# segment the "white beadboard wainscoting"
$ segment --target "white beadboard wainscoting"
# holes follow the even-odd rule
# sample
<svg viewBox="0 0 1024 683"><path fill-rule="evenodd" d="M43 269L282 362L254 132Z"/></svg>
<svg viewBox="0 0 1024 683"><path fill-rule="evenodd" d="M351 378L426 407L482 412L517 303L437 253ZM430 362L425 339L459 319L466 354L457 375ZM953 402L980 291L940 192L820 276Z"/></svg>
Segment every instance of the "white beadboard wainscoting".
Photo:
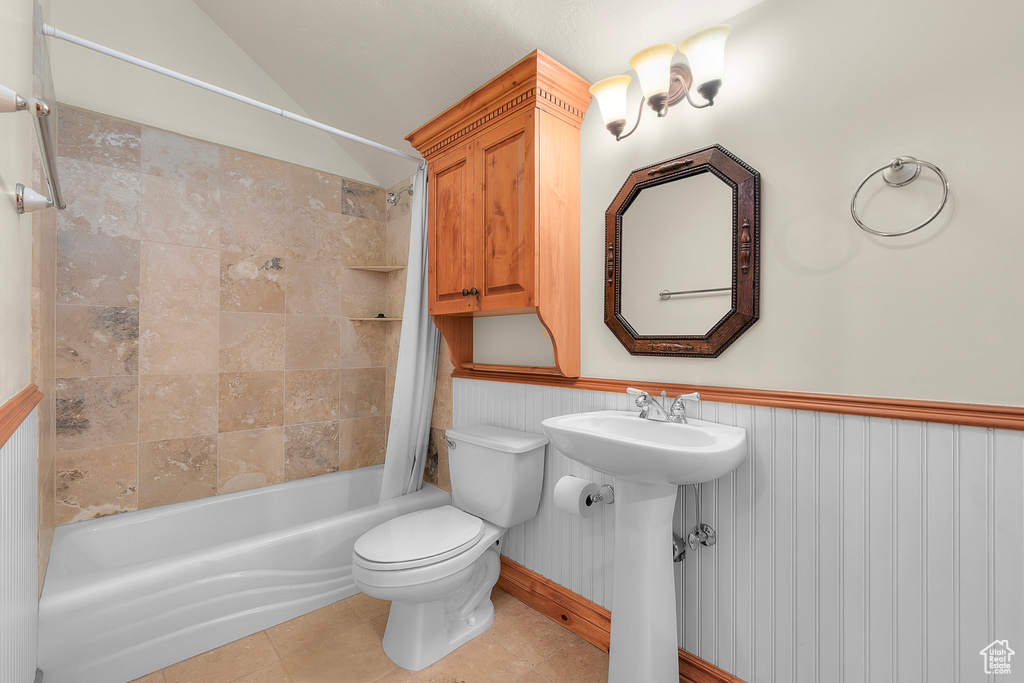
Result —
<svg viewBox="0 0 1024 683"><path fill-rule="evenodd" d="M0 450L0 682L30 683L34 680L36 667L38 571L37 566L37 410L33 410Z"/></svg>
<svg viewBox="0 0 1024 683"><path fill-rule="evenodd" d="M717 529L718 545L692 553L676 567L680 646L750 683L830 682L921 683L1024 680L1024 432L709 402L701 402L698 417L748 429L749 456L735 472L703 487L703 521ZM566 473L608 484L611 478L591 471L548 447L542 502L537 517L508 531L504 555L610 609L614 505L606 506L586 520L555 510L551 498L555 482ZM483 422L540 434L540 421L550 416L603 409L636 409L626 394L455 378L453 425ZM1010 676L985 676L981 650L998 638L1018 653ZM695 524L693 491L685 486L677 502L675 529L684 536Z"/></svg>

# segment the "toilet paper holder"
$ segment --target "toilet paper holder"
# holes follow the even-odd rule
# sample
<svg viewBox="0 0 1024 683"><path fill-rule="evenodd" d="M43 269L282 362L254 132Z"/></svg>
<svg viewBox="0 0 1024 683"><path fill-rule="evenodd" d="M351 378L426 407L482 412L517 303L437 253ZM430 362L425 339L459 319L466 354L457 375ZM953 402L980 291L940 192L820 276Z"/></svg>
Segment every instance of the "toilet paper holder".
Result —
<svg viewBox="0 0 1024 683"><path fill-rule="evenodd" d="M614 500L614 490L611 485L605 484L600 487L597 493L587 496L586 503L589 507L595 503L613 504Z"/></svg>

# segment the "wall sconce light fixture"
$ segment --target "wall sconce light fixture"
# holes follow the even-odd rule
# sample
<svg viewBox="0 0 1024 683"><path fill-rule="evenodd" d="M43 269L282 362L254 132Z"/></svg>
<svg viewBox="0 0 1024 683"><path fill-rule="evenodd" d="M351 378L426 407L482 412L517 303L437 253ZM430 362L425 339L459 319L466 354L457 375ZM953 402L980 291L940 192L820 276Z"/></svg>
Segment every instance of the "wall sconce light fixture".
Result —
<svg viewBox="0 0 1024 683"><path fill-rule="evenodd" d="M699 32L682 41L678 46L672 43L657 44L640 51L631 58L630 65L635 70L643 94L636 124L628 133L622 134L626 124L626 96L631 77L627 75L612 76L593 84L589 91L597 99L606 127L618 141L632 134L639 124L645 102L660 117L665 116L669 108L685 98L695 109L712 106L722 84L725 43L732 29L726 25L719 25ZM687 64L671 64L677 49L687 57ZM693 85L703 102L696 102L692 95Z"/></svg>

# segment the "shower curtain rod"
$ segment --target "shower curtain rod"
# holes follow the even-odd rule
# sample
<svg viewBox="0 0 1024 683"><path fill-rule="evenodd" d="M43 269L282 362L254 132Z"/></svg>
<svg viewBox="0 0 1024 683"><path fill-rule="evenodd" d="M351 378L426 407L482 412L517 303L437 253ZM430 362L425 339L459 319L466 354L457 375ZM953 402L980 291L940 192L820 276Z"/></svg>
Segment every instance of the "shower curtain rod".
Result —
<svg viewBox="0 0 1024 683"><path fill-rule="evenodd" d="M144 68L212 92L320 130L358 143L420 164L423 160L417 157L303 116L220 87L132 56L68 33L44 23L41 30L44 35L60 39Z"/></svg>

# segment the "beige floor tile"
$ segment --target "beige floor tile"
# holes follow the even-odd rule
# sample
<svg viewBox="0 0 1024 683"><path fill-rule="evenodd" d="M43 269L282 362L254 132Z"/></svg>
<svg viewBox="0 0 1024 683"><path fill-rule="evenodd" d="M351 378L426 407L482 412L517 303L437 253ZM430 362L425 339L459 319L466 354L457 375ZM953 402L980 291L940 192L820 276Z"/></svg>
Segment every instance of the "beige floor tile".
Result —
<svg viewBox="0 0 1024 683"><path fill-rule="evenodd" d="M372 682L374 683L421 683L421 681L414 673L400 668L398 668L393 671L380 678Z"/></svg>
<svg viewBox="0 0 1024 683"><path fill-rule="evenodd" d="M504 609L496 614L495 620L488 633L495 641L532 666L546 659L575 638L574 634L540 613L520 603Z"/></svg>
<svg viewBox="0 0 1024 683"><path fill-rule="evenodd" d="M166 683L231 683L239 678L259 671L278 661L278 656L265 632L260 632L211 651L173 665L164 669Z"/></svg>
<svg viewBox="0 0 1024 683"><path fill-rule="evenodd" d="M162 670L147 675L129 682L130 683L163 683L166 681Z"/></svg>
<svg viewBox="0 0 1024 683"><path fill-rule="evenodd" d="M417 675L423 683L449 683L453 681L465 681L465 683L508 683L516 680L531 669L529 665L498 644L485 633L470 641L439 661L418 672Z"/></svg>
<svg viewBox="0 0 1024 683"><path fill-rule="evenodd" d="M327 638L363 624L362 620L343 600L271 628L266 631L278 654L282 659L315 646Z"/></svg>
<svg viewBox="0 0 1024 683"><path fill-rule="evenodd" d="M535 670L531 670L522 677L517 680L516 683L550 683L547 678L544 677ZM593 683L601 683L600 681L596 681Z"/></svg>
<svg viewBox="0 0 1024 683"><path fill-rule="evenodd" d="M378 635L382 640L385 633L388 620L388 615L386 614L370 620L367 622L370 626Z"/></svg>
<svg viewBox="0 0 1024 683"><path fill-rule="evenodd" d="M375 680L397 668L384 652L380 641L369 625L363 624L346 631L329 635L315 646L284 659L284 663L294 683L364 683Z"/></svg>
<svg viewBox="0 0 1024 683"><path fill-rule="evenodd" d="M390 608L390 601L381 600L367 595L364 593L357 593L344 601L351 609L365 621L370 621L377 617L387 614Z"/></svg>
<svg viewBox="0 0 1024 683"><path fill-rule="evenodd" d="M607 680L608 672L608 654L580 638L573 636L572 640L550 657L536 666L536 671L553 683L568 683L600 681Z"/></svg>
<svg viewBox="0 0 1024 683"><path fill-rule="evenodd" d="M276 662L270 666L237 679L230 683L292 683L292 680L282 662Z"/></svg>
<svg viewBox="0 0 1024 683"><path fill-rule="evenodd" d="M495 587L492 591L491 596L491 600L495 610L496 615L513 608L525 605L522 602L502 589Z"/></svg>

